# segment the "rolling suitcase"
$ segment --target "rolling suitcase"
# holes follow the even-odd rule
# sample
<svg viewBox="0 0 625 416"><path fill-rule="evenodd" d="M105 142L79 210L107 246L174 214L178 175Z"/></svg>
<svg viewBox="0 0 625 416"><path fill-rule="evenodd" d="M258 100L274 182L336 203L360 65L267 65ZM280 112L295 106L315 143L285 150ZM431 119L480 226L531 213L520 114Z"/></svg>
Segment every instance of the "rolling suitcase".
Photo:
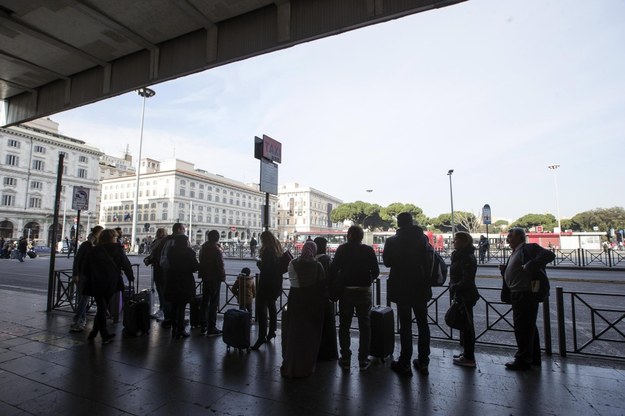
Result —
<svg viewBox="0 0 625 416"><path fill-rule="evenodd" d="M250 341L251 323L251 313L240 309L233 308L228 310L224 313L223 328L223 340L227 347L228 352L230 348L245 349L249 351L251 345ZM240 288L239 292L244 299L245 295L245 288L244 279L239 279L240 284L239 288Z"/></svg>
<svg viewBox="0 0 625 416"><path fill-rule="evenodd" d="M196 328L200 326L201 322L200 315L202 299L202 295L195 295L194 300L190 304L190 316L189 316L191 328Z"/></svg>
<svg viewBox="0 0 625 416"><path fill-rule="evenodd" d="M32 258L36 258L37 256L36 252L33 250L28 250L27 253L28 257L32 259Z"/></svg>
<svg viewBox="0 0 625 416"><path fill-rule="evenodd" d="M370 318L371 330L371 336L370 355L374 357L380 358L383 360L394 352L395 341L394 326L394 313L391 307L384 306L374 306L371 310Z"/></svg>
<svg viewBox="0 0 625 416"><path fill-rule="evenodd" d="M150 327L150 300L151 294L148 289L137 293L134 286L131 284L124 290L123 311L123 321L124 333L129 336L137 336L149 333ZM136 280L137 289L138 291L138 277Z"/></svg>

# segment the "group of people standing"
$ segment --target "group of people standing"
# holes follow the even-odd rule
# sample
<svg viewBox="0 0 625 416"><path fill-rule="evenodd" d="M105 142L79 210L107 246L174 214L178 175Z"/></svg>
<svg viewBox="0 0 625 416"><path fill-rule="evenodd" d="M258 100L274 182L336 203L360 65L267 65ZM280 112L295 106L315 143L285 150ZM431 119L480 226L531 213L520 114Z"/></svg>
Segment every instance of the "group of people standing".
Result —
<svg viewBox="0 0 625 416"><path fill-rule="evenodd" d="M358 321L359 341L357 357L360 370L368 370L370 363L372 284L379 275L378 260L372 247L362 243L364 233L360 226L350 226L346 243L338 247L333 260L326 254L327 240L321 237L306 241L299 256L288 264L290 287L289 302L282 319L282 376L291 378L305 377L313 373L317 360L338 360L340 368L351 369L351 325L354 313ZM145 264L153 266L153 275L163 316L161 326L172 329L173 338L185 338L191 335L186 329L185 311L188 304L196 300L195 271L203 282L199 322L202 335L218 335L223 332L216 326L221 284L226 278L218 231L210 231L198 257L190 246L183 224L175 223L169 236L164 229L158 229ZM428 275L428 257L433 250L421 228L414 224L411 213L402 213L397 216L398 229L395 236L388 238L384 246L383 263L390 268L387 297L397 305L401 353L389 367L401 376L412 376L412 366L422 375L429 375L430 337L427 307L433 293ZM536 296L536 273L553 260L553 253L534 244L526 244L524 230L516 228L509 231L508 242L513 251L507 264L501 266L502 275L511 295L514 327L518 348L515 359L505 366L511 370L525 370L540 363L540 347L536 323L538 304L543 300ZM72 330L84 330L86 296L94 296L98 309L89 340L100 334L105 344L115 336L106 330L106 312L109 298L124 287L121 272L125 273L130 284L134 281L132 269L114 230L104 230L99 226L93 228L86 244L81 245L76 255L73 273L81 294ZM477 267L472 236L465 232L456 232L453 239L454 250L451 257L449 290L451 298L464 305L469 324L461 333L462 353L453 356L453 364L476 368L473 308L480 297L475 282ZM261 233L257 265L260 272L256 294L258 337L251 349L256 351L277 336L277 300L282 294L282 247L271 231ZM413 314L417 325L417 357L413 360ZM339 307L338 347L334 309L336 299ZM249 269L245 268L239 278L251 281ZM251 303L246 298L241 305L251 311Z"/></svg>

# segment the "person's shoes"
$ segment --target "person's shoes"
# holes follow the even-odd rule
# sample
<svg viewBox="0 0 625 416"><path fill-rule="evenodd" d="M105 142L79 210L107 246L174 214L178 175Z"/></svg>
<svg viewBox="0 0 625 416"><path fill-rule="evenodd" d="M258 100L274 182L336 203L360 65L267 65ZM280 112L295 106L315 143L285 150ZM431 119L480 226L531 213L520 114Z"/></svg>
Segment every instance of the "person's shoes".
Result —
<svg viewBox="0 0 625 416"><path fill-rule="evenodd" d="M183 331L181 332L176 332L172 334L173 338L176 339L182 339L190 337L191 334L189 332Z"/></svg>
<svg viewBox="0 0 625 416"><path fill-rule="evenodd" d="M338 363L339 367L340 367L345 370L349 370L351 365L351 361L350 359L345 357L341 357L340 359L339 357Z"/></svg>
<svg viewBox="0 0 625 416"><path fill-rule="evenodd" d="M108 334L102 337L102 342L103 344L107 344L111 342L115 336L117 334L111 333L113 334Z"/></svg>
<svg viewBox="0 0 625 416"><path fill-rule="evenodd" d="M540 367L542 365L541 358L539 357L537 358L532 360L532 361L531 365L533 366Z"/></svg>
<svg viewBox="0 0 625 416"><path fill-rule="evenodd" d="M428 365L429 364L418 361L418 359L414 359L412 363L413 363L413 365L420 374L425 375L429 375L429 372Z"/></svg>
<svg viewBox="0 0 625 416"><path fill-rule="evenodd" d="M267 336L267 341L269 341L274 338L276 337L276 333L272 331L273 332L269 332Z"/></svg>
<svg viewBox="0 0 625 416"><path fill-rule="evenodd" d="M519 360L515 360L505 364L506 369L514 371L525 371L530 369L531 368L530 364L527 363Z"/></svg>
<svg viewBox="0 0 625 416"><path fill-rule="evenodd" d="M205 335L207 334L208 330L209 329L205 326L201 326L200 333L200 334Z"/></svg>
<svg viewBox="0 0 625 416"><path fill-rule="evenodd" d="M216 328L215 328L206 332L206 335L209 336L218 336L223 334L223 331Z"/></svg>
<svg viewBox="0 0 625 416"><path fill-rule="evenodd" d="M453 355L453 358L456 359L462 357L463 357L464 354L462 353L457 354Z"/></svg>
<svg viewBox="0 0 625 416"><path fill-rule="evenodd" d="M88 336L88 340L91 341L92 341L96 338L97 334L97 331L91 331Z"/></svg>
<svg viewBox="0 0 625 416"><path fill-rule="evenodd" d="M411 368L409 366L405 366L401 365L398 361L392 361L390 366L391 370L402 376L407 377L412 377L413 375Z"/></svg>
<svg viewBox="0 0 625 416"><path fill-rule="evenodd" d="M84 328L78 323L73 323L70 327L70 332L74 333L78 333L83 332Z"/></svg>
<svg viewBox="0 0 625 416"><path fill-rule="evenodd" d="M259 350L260 347L265 343L266 343L266 338L259 338L256 342L251 348L251 349L255 351Z"/></svg>
<svg viewBox="0 0 625 416"><path fill-rule="evenodd" d="M463 356L459 356L461 357L455 358L453 360L453 364L460 366L474 368L476 367L476 362Z"/></svg>
<svg viewBox="0 0 625 416"><path fill-rule="evenodd" d="M359 367L360 371L364 371L368 370L371 365L371 360L367 359L365 360L363 360L359 361Z"/></svg>

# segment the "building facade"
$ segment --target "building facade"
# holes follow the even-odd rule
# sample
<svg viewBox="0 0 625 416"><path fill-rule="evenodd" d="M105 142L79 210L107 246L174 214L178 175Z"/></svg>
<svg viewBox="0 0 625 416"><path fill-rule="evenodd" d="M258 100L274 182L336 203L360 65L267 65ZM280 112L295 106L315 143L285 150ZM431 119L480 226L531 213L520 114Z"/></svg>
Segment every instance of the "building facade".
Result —
<svg viewBox="0 0 625 416"><path fill-rule="evenodd" d="M223 242L247 243L253 237L257 238L263 229L263 209L265 202L265 194L260 192L257 185L246 184L195 168L193 164L178 159L160 162L152 159L142 159L140 165L139 195L137 209L137 228L136 239L141 241L155 235L157 228L165 228L170 234L172 225L177 222L184 223L187 227L192 245L198 245L206 241L208 232L214 229L219 231ZM124 235L129 238L132 234L132 216L135 197L136 179L135 175L103 179L101 190L101 206L99 214L99 223L106 227L121 227ZM273 196L270 199L270 229L275 230L277 225L277 197Z"/></svg>
<svg viewBox="0 0 625 416"><path fill-rule="evenodd" d="M292 240L294 235L303 233L322 234L326 232L343 230L344 226L343 222L333 223L331 217L332 210L342 204L342 200L311 187L302 187L297 183L291 183L280 186L278 192L278 232L281 240L286 241Z"/></svg>
<svg viewBox="0 0 625 416"><path fill-rule="evenodd" d="M6 239L15 239L24 236L42 245L52 244L53 219L59 158L59 154L64 154L60 200L60 218L57 231L57 241L67 236L73 238L77 227L83 238L90 222L96 219L89 213L95 213L99 179L99 159L102 154L97 148L87 145L84 141L59 134L57 123L49 119L42 119L12 127L0 128L0 236ZM74 223L77 212L71 209L75 186L86 188L89 194L88 209L82 211L80 225Z"/></svg>

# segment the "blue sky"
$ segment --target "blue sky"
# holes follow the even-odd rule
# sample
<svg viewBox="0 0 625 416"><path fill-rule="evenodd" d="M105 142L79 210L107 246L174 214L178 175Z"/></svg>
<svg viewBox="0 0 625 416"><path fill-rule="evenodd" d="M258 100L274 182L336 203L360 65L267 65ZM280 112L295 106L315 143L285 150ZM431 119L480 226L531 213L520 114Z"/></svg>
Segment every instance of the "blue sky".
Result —
<svg viewBox="0 0 625 416"><path fill-rule="evenodd" d="M556 213L554 174L546 166L558 162L557 178L561 218L567 218L585 210L625 205L620 184L624 174L625 126L625 0L498 0L473 0L342 34L153 86L157 95L146 102L143 156L163 160L174 156L194 163L199 168L245 182L259 182L259 162L253 158L253 137L266 134L284 144L278 182L295 182L321 190L349 202L360 200L387 205L394 202L415 203L430 217L451 211L448 170L453 169L454 209L479 213L485 203L490 204L494 218L515 219L527 213ZM120 156L127 145L134 156L138 156L141 98L131 93L50 117L60 123L61 133L93 143L109 154Z"/></svg>

